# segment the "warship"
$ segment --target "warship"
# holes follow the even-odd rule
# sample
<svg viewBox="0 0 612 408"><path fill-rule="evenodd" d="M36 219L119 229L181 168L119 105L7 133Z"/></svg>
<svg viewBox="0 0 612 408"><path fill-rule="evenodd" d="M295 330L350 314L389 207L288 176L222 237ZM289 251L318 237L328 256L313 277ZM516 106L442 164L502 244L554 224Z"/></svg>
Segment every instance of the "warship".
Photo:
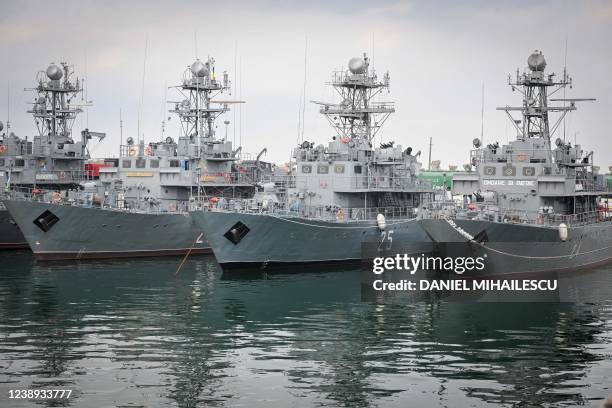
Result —
<svg viewBox="0 0 612 408"><path fill-rule="evenodd" d="M506 113L517 132L516 140L500 146L497 142L484 146L479 138L474 139L470 162L466 167L467 172L453 174L452 189L454 194L462 197L457 206L437 203L436 208L422 213L419 223L436 244L439 255L457 257L482 257L486 259L484 269L479 275L492 275L534 272L574 270L610 261L612 257L612 210L610 206L612 189L594 164L594 152L584 152L580 145L558 136L552 146L553 137L559 132L565 116L576 109L577 102L595 100L586 98L550 98L573 83L565 68L561 77L545 72L546 61L541 51L535 51L527 59L528 66L521 75L517 69L516 78L508 78L509 86L522 94L522 105L517 107L506 106L497 109ZM516 121L511 112L519 112L522 117ZM551 123L551 113L557 112L556 121Z"/></svg>
<svg viewBox="0 0 612 408"><path fill-rule="evenodd" d="M27 137L21 138L10 131L10 121L7 121L6 132L0 135L0 184L2 188L0 199L8 197L11 191L25 188L37 191L44 189L59 191L77 188L81 182L85 181L92 176L85 171L85 162L89 158L88 143L93 137L103 140L105 133L91 132L87 129L81 132L81 140L73 140L72 129L75 120L82 111L82 107L91 103L83 100L83 81L76 77L72 66L64 62L59 64L51 63L46 70L38 72L36 80L37 86L28 90L36 93L31 109L27 111L34 117L38 134L31 139ZM27 248L28 244L22 233L4 206L0 204L0 248ZM0 122L0 133L5 128Z"/></svg>
<svg viewBox="0 0 612 408"><path fill-rule="evenodd" d="M110 160L111 166L99 168L100 182L88 185L77 195L58 195L50 202L32 197L27 200L5 200L5 205L21 229L32 250L38 259L54 260L154 256L211 252L208 243L187 212L190 207L196 205L200 197L242 197L252 195L255 187L250 177L262 168L259 161L247 168L240 166L241 148L233 149L231 141L216 136L215 120L229 110L229 104L240 101L213 100L217 96L230 91L231 85L227 71L217 78L214 58L204 61L197 60L185 70L182 83L175 87L183 99L174 103L170 111L179 117L181 131L177 141L162 135L163 141L148 143L128 137L125 145L121 145L118 159Z"/></svg>
<svg viewBox="0 0 612 408"><path fill-rule="evenodd" d="M340 96L340 103L313 102L321 106L320 111L329 121L336 133L327 146L304 140L294 149L290 174L285 179L270 179L254 199L217 202L209 209L191 212L193 218L203 230L221 267L225 269L281 268L290 265L307 265L358 263L362 261L362 245L368 243L398 252L419 253L432 251L432 242L418 225L415 218L418 208L433 199L434 191L431 184L418 177L421 165L410 147L405 149L391 141L374 146L374 138L386 120L395 110L393 103L376 101L376 96L389 89L390 77L388 72L379 79L374 69L370 68L369 58L365 55L349 60L348 69L334 72L330 83Z"/></svg>

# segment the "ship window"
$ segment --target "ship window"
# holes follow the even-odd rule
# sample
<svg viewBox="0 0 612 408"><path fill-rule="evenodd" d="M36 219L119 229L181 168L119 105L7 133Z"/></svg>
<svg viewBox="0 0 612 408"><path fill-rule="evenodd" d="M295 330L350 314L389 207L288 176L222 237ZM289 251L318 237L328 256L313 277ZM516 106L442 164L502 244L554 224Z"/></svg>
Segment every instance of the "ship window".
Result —
<svg viewBox="0 0 612 408"><path fill-rule="evenodd" d="M318 164L317 169L318 174L328 174L329 172L329 166L327 165L319 165Z"/></svg>
<svg viewBox="0 0 612 408"><path fill-rule="evenodd" d="M535 174L535 167L523 167L523 175L526 176L534 176Z"/></svg>
<svg viewBox="0 0 612 408"><path fill-rule="evenodd" d="M484 169L484 174L490 176L492 176L496 174L496 167L492 166L485 166Z"/></svg>
<svg viewBox="0 0 612 408"><path fill-rule="evenodd" d="M357 174L361 174L362 172L362 166L360 165L355 165L354 168L354 173Z"/></svg>
<svg viewBox="0 0 612 408"><path fill-rule="evenodd" d="M190 163L188 161L184 161L184 168L185 170L189 170L189 165Z"/></svg>
<svg viewBox="0 0 612 408"><path fill-rule="evenodd" d="M125 168L131 168L131 160L129 159L125 160L123 160L122 163L122 167Z"/></svg>
<svg viewBox="0 0 612 408"><path fill-rule="evenodd" d="M159 168L159 160L157 159L151 159L150 162L150 168Z"/></svg>
<svg viewBox="0 0 612 408"><path fill-rule="evenodd" d="M5 166L5 159L0 159L0 166Z"/></svg>
<svg viewBox="0 0 612 408"><path fill-rule="evenodd" d="M169 162L170 167L179 167L179 160L170 160L170 164Z"/></svg>
<svg viewBox="0 0 612 408"><path fill-rule="evenodd" d="M334 168L334 172L337 174L341 174L345 172L345 166L343 165L335 165Z"/></svg>
<svg viewBox="0 0 612 408"><path fill-rule="evenodd" d="M302 173L306 173L307 174L312 173L312 166L310 165L303 165L302 168Z"/></svg>
<svg viewBox="0 0 612 408"><path fill-rule="evenodd" d="M23 167L25 166L25 162L24 159L15 159L15 167Z"/></svg>
<svg viewBox="0 0 612 408"><path fill-rule="evenodd" d="M146 159L143 158L139 158L135 160L135 164L136 168L145 168L146 166Z"/></svg>

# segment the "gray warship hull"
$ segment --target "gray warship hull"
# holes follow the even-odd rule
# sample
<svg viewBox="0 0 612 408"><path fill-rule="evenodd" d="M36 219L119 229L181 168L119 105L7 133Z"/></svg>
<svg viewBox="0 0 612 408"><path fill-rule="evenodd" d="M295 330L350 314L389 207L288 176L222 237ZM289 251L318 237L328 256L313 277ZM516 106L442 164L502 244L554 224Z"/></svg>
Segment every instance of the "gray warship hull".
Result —
<svg viewBox="0 0 612 408"><path fill-rule="evenodd" d="M381 231L376 227L376 220L342 223L294 217L284 217L272 215L231 212L199 211L190 214L204 232L218 262L224 270L236 269L273 268L292 266L308 266L357 264L363 261L363 245L367 243L381 243L387 253L391 250L397 253L418 254L432 252L433 243L418 225L415 219L387 220L386 237L381 241ZM249 228L236 245L226 235L239 223Z"/></svg>
<svg viewBox="0 0 612 408"><path fill-rule="evenodd" d="M494 222L481 220L455 219L425 219L418 222L435 243L436 251L441 257L484 257L485 269L469 273L483 276L489 276L520 273L557 272L576 270L594 266L612 261L612 221L569 227L567 240L561 241L558 227Z"/></svg>
<svg viewBox="0 0 612 408"><path fill-rule="evenodd" d="M28 248L28 243L18 227L9 214L8 211L0 206L0 249L24 249Z"/></svg>
<svg viewBox="0 0 612 408"><path fill-rule="evenodd" d="M18 225L36 257L42 260L97 259L106 258L139 257L178 255L188 253L210 253L210 248L199 229L188 214L172 213L140 213L37 202L5 200L4 204ZM37 222L42 217L47 217L45 228L41 228Z"/></svg>

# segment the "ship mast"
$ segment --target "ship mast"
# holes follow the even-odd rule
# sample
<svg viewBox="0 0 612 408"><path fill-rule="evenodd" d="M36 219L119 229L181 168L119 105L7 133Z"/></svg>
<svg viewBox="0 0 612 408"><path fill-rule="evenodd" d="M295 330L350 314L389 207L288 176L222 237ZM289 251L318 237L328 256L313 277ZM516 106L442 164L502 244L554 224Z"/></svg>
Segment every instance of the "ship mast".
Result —
<svg viewBox="0 0 612 408"><path fill-rule="evenodd" d="M568 86L572 87L572 80L564 69L562 79L555 80L556 73L545 74L546 61L541 51L536 50L528 58L528 70L520 75L518 68L514 82L508 75L508 83L514 91L520 92L523 96L522 106L516 107L507 106L496 108L506 112L511 122L517 131L517 139L524 140L531 138L543 138L550 153L551 150L551 139L566 115L570 111L576 110L575 101L590 101L595 100L590 98L554 99L548 98ZM561 112L560 116L551 127L549 121L549 112ZM560 102L569 102L568 106L549 106L549 101ZM513 110L522 114L522 120L515 120L512 114Z"/></svg>
<svg viewBox="0 0 612 408"><path fill-rule="evenodd" d="M321 105L320 112L327 118L331 125L338 133L341 139L360 140L370 144L375 136L391 113L395 112L392 102L377 102L372 99L384 90L389 91L390 76L388 72L384 74L382 81L379 81L375 71L369 68L370 61L365 52L363 58L357 57L350 60L348 70L334 72L330 83L341 97L341 103L332 103L312 101L314 103Z"/></svg>
<svg viewBox="0 0 612 408"><path fill-rule="evenodd" d="M180 102L175 102L175 108L169 111L178 115L182 126L182 134L198 144L200 150L204 144L215 142L214 120L219 116L229 110L228 101L221 103L211 100L218 94L230 90L231 86L227 72L223 72L221 81L217 80L215 72L214 59L210 57L205 63L197 59L184 73L183 83L176 87L185 99ZM219 103L218 107L210 106L215 103Z"/></svg>
<svg viewBox="0 0 612 408"><path fill-rule="evenodd" d="M83 91L82 84L77 77L73 83L70 78L74 73L71 67L63 61L59 66L54 63L50 64L46 71L40 71L37 75L38 87L29 89L36 92L37 96L32 109L27 112L33 115L39 133L42 138L48 138L57 137L64 141L72 139L72 127L76 118L82 111L81 107L71 104L73 98Z"/></svg>

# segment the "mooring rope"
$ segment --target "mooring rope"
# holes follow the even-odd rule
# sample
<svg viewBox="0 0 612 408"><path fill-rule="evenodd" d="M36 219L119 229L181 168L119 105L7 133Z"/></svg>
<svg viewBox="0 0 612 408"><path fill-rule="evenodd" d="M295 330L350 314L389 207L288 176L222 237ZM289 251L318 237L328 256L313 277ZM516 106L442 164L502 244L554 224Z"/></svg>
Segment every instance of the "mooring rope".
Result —
<svg viewBox="0 0 612 408"><path fill-rule="evenodd" d="M489 250L500 254L509 256L514 257L526 259L552 259L573 258L578 256L601 251L606 250L612 248L612 246L609 246L588 251L582 252L573 253L568 255L544 256L531 256L515 254L493 248L493 247L484 245L483 243L479 242L472 238L468 238L468 240L480 246ZM447 219L445 219L449 226L462 236L467 237L463 234Z"/></svg>

